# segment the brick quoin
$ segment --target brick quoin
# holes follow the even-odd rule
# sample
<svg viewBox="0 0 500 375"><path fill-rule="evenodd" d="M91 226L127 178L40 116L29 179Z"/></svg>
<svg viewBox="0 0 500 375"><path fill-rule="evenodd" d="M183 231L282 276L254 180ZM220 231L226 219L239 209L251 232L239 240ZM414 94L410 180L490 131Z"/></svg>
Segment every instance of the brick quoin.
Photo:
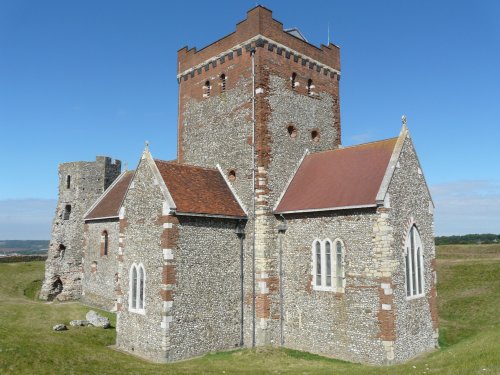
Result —
<svg viewBox="0 0 500 375"><path fill-rule="evenodd" d="M162 277L162 283L165 284L174 285L176 282L176 269L174 265L172 264L168 264L163 266Z"/></svg>
<svg viewBox="0 0 500 375"><path fill-rule="evenodd" d="M393 294L389 295L384 295L384 288L378 287L380 303L380 309L377 314L380 330L379 336L382 340L387 341L395 341L396 337L395 316L395 309L394 298ZM392 282L392 278L380 278L378 283L385 283L390 284L391 289L395 290ZM386 304L391 305L391 310L382 310L382 304Z"/></svg>
<svg viewBox="0 0 500 375"><path fill-rule="evenodd" d="M160 215L156 221L156 225L162 226L166 223L172 224L172 228L164 228L160 237L161 247L163 249L170 249L174 251L177 247L179 236L179 220L176 216L170 215ZM163 301L173 301L174 297L174 293L172 289L176 283L176 267L172 260L166 260L162 269L162 284L168 287L169 290L160 289L160 296Z"/></svg>
<svg viewBox="0 0 500 375"><path fill-rule="evenodd" d="M122 219L120 219L119 226L119 231L122 235L128 226L128 222L126 218Z"/></svg>

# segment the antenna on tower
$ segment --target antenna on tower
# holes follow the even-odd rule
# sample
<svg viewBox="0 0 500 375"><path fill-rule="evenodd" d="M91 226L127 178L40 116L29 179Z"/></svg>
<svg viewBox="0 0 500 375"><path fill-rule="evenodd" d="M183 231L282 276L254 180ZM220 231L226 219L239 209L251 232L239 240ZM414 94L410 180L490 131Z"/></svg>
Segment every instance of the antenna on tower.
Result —
<svg viewBox="0 0 500 375"><path fill-rule="evenodd" d="M327 47L330 43L330 26L328 21L327 30Z"/></svg>

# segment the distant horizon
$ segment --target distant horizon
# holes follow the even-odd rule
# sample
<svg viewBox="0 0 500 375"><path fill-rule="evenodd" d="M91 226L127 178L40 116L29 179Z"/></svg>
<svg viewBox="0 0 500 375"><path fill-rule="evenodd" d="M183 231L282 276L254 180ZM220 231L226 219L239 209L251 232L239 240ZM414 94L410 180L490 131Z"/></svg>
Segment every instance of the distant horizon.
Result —
<svg viewBox="0 0 500 375"><path fill-rule="evenodd" d="M148 139L154 157L167 160L174 159L177 153L177 112L178 108L177 51L185 46L199 50L233 31L256 3L219 0L217 7L205 2L191 1L192 11L187 15L184 2L71 2L56 0L48 2L0 1L0 124L3 143L0 149L0 159L10 161L0 164L0 237L31 239L49 237L57 202L58 164L69 161L94 160L96 155L109 155L134 168ZM435 204L435 236L496 232L500 227L500 176L494 173L500 163L500 153L494 151L500 138L499 74L500 46L500 2L489 0L479 2L450 0L410 2L388 0L381 5L374 2L320 1L304 15L302 1L267 0L262 3L285 28L298 28L311 44L318 46L328 40L340 47L341 61L340 101L342 144L348 146L397 136L401 127L401 115L406 114L410 132Z"/></svg>

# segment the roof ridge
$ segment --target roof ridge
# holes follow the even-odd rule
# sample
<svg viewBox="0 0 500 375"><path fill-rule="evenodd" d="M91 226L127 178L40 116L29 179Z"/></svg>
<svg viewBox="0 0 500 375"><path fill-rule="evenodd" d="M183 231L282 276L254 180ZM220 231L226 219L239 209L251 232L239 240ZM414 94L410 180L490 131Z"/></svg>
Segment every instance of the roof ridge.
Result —
<svg viewBox="0 0 500 375"><path fill-rule="evenodd" d="M159 159L154 159L155 162L159 162L165 164L172 164L194 168L208 170L213 171L217 171L217 168L204 167L200 166L193 165L184 163L180 163L175 161L167 161Z"/></svg>
<svg viewBox="0 0 500 375"><path fill-rule="evenodd" d="M364 146L367 145L371 144L384 142L392 140L398 139L398 137L390 137L392 138L388 138L380 140L362 143L354 145L347 146L345 147L341 147L334 149L324 150L310 153L308 156L312 156L318 154L329 152L341 151L347 149Z"/></svg>

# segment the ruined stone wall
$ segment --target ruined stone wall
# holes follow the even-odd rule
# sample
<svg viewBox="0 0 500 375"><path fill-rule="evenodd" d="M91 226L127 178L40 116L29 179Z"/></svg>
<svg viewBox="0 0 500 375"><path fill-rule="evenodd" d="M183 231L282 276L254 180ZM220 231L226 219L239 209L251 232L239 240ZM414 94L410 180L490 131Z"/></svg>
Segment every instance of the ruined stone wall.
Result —
<svg viewBox="0 0 500 375"><path fill-rule="evenodd" d="M390 200L391 207L388 215L388 222L393 229L394 237L392 249L397 265L392 273L393 293L392 304L395 316L395 322L394 362L402 362L423 352L437 347L438 330L436 294L436 282L433 210L431 206L431 199L410 138L406 138L399 161L389 188ZM424 276L424 296L412 299L407 299L405 285L405 268L404 247L406 236L413 222L417 227L423 244Z"/></svg>
<svg viewBox="0 0 500 375"><path fill-rule="evenodd" d="M161 297L162 275L164 263L160 238L163 231L163 225L158 219L162 214L163 195L147 162L142 159L123 203L120 219L120 230L118 256L118 287L117 335L116 344L119 349L157 361L164 361L166 356L166 348L161 344L165 342L166 333L162 326L163 316L163 303ZM129 312L129 289L130 281L129 272L134 263L143 265L145 272L145 313Z"/></svg>
<svg viewBox="0 0 500 375"><path fill-rule="evenodd" d="M65 300L78 299L81 295L82 261L84 242L84 224L83 217L85 213L104 191L119 175L121 171L121 162L107 157L98 156L95 162L82 162L64 163L59 166L59 197L53 222L51 238L45 270L45 277L40 296L41 299L54 299ZM70 212L66 212L67 205L71 207ZM68 176L70 176L70 184L68 188Z"/></svg>
<svg viewBox="0 0 500 375"><path fill-rule="evenodd" d="M284 300L284 346L350 361L381 364L385 362L386 354L380 335L378 315L380 309L377 253L373 237L374 229L380 216L374 209L357 210L287 216L288 229L283 236L283 262L284 276L283 280ZM333 242L340 238L345 244L345 286L344 293L314 290L312 286L312 244L315 239L323 240L329 239Z"/></svg>
<svg viewBox="0 0 500 375"><path fill-rule="evenodd" d="M85 246L83 266L82 291L81 301L86 304L110 311L116 309L116 290L118 266L119 232L119 222L117 218L113 220L97 221L92 221L85 224ZM106 230L108 234L108 254L104 255L104 243L103 234Z"/></svg>

